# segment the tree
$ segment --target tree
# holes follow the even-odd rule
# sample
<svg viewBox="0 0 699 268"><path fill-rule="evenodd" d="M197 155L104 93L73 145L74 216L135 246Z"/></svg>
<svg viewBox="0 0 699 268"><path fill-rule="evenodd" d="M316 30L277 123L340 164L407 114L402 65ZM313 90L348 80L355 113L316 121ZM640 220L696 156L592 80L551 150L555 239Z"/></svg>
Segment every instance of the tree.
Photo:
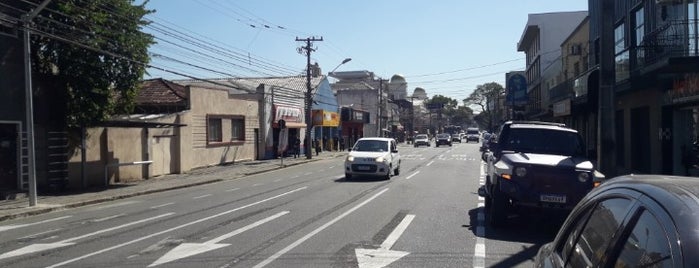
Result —
<svg viewBox="0 0 699 268"><path fill-rule="evenodd" d="M133 109L135 97L149 60L147 49L153 42L153 37L141 31L142 27L149 23L143 17L152 12L144 8L147 1L139 5L133 5L134 0L66 0L51 2L39 15L35 20L35 30L31 41L34 72L43 88L34 93L48 100L51 122L57 127L61 125L70 128L97 125L115 114L128 113Z"/></svg>
<svg viewBox="0 0 699 268"><path fill-rule="evenodd" d="M493 124L497 121L495 111L490 111L489 102L498 100L505 92L503 86L495 82L492 82L480 85L465 99L463 101L466 106L475 106L479 107L481 112L477 118L482 122L484 126L487 125L489 130L493 131Z"/></svg>

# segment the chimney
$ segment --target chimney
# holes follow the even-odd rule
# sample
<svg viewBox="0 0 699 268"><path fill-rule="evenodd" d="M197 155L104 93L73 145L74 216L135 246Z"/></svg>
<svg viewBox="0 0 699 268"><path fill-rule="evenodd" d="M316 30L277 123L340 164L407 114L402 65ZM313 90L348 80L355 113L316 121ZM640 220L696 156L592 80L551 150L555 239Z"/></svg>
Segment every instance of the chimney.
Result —
<svg viewBox="0 0 699 268"><path fill-rule="evenodd" d="M314 77L318 77L322 75L321 68L320 68L318 63L317 62L312 65L311 68L311 76Z"/></svg>

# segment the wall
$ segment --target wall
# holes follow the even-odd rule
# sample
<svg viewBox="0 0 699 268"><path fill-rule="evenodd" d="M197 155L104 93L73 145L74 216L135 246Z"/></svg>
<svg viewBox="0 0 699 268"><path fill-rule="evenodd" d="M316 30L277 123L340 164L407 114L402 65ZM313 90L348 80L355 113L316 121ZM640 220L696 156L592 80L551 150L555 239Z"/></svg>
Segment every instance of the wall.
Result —
<svg viewBox="0 0 699 268"><path fill-rule="evenodd" d="M649 142L643 146L648 146L647 152L647 158L650 164L649 171L656 174L661 173L662 169L662 153L661 142L658 135L658 131L661 127L661 108L658 100L663 97L660 91L656 89L650 89L646 90L634 92L616 97L616 111L624 110L624 118L615 118L615 120L623 120L624 137L622 141L617 140L617 144L623 144L624 154L624 164L620 167L617 174L640 173L636 170L632 169L634 157L642 157L646 157L646 152L642 156L634 155L634 150L642 149L636 146L636 149L632 149L632 135L637 136L649 135ZM633 129L631 123L631 114L633 109L641 107L649 107L649 117L645 123L649 124L649 133L634 133L638 129Z"/></svg>

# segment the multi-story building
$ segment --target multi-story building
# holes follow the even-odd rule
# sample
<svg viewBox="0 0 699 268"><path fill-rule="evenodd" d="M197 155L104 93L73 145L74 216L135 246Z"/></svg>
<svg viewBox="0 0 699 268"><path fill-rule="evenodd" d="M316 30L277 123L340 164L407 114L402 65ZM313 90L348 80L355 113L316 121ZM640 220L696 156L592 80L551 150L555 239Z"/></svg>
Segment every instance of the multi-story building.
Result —
<svg viewBox="0 0 699 268"><path fill-rule="evenodd" d="M612 85L615 111L613 115L615 139L614 148L617 173L657 173L699 176L699 148L697 138L699 134L699 69L698 6L696 1L682 1L662 0L650 1L630 0L614 1L611 9L602 10L603 0L590 0L590 37L594 55L590 63L601 65L603 51L614 56L613 74L614 78ZM602 22L606 13L614 23L611 29L604 29ZM608 47L599 41L603 35L613 37L613 45ZM602 74L609 70L599 70Z"/></svg>
<svg viewBox="0 0 699 268"><path fill-rule="evenodd" d="M527 93L529 97L525 112L527 119L550 120L552 116L550 108L549 89L558 84L558 80L561 68L560 45L581 22L587 15L587 11L576 11L572 12L564 12L533 14L529 14L527 24L517 45L517 50L526 53L526 67L525 74L527 82Z"/></svg>

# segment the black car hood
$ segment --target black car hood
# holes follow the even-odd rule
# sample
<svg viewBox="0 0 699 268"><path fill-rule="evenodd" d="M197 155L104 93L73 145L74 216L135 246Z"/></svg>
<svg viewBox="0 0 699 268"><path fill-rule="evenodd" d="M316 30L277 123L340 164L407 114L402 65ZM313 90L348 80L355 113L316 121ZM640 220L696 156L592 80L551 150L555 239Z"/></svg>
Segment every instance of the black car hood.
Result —
<svg viewBox="0 0 699 268"><path fill-rule="evenodd" d="M501 160L510 163L520 165L525 165L527 164L545 166L558 167L573 168L581 170L594 170L594 164L586 158L577 156L576 157L557 155L544 154L526 153L509 153L503 153Z"/></svg>

